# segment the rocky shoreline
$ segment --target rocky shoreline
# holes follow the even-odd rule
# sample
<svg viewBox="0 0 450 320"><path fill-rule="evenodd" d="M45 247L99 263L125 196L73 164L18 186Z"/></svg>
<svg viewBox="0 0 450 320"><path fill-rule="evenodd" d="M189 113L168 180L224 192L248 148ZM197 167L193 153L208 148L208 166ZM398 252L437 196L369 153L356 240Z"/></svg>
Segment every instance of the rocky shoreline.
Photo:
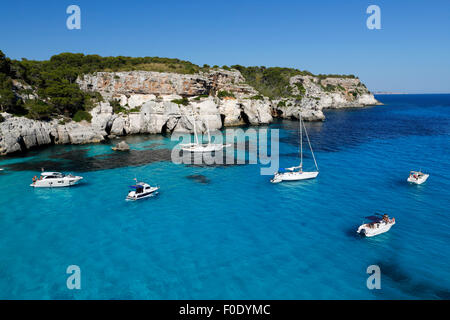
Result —
<svg viewBox="0 0 450 320"><path fill-rule="evenodd" d="M309 75L290 77L292 96L282 99L272 100L260 94L257 90L245 83L244 77L236 70L215 69L210 71L190 74L163 73L148 71L113 72L100 72L80 77L76 80L81 89L87 92L99 92L103 98L90 112L92 121L66 122L61 119L55 119L47 122L18 117L5 113L1 114L3 118L0 124L0 155L26 151L34 147L55 144L76 144L97 143L114 136L120 136L134 134L153 134L179 132L193 132L193 120L192 113L196 115L196 125L199 131L214 130L232 126L269 124L276 118L292 119L297 117L300 111L305 121L321 121L325 119L323 110L329 108L354 108L380 104L359 79L342 77L321 78ZM120 106L120 111L115 110L112 103Z"/></svg>

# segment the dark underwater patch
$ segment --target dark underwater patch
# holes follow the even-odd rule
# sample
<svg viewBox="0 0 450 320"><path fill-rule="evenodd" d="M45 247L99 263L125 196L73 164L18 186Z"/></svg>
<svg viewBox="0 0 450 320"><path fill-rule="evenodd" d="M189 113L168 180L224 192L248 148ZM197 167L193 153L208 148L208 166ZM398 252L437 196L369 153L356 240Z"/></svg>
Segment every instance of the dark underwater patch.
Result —
<svg viewBox="0 0 450 320"><path fill-rule="evenodd" d="M211 180L205 176L200 174L196 175L190 175L185 177L196 182L203 184L210 184L211 182Z"/></svg>
<svg viewBox="0 0 450 320"><path fill-rule="evenodd" d="M10 164L5 166L8 170L17 171L38 171L42 168L48 170L66 172L82 172L102 170L112 169L131 166L137 166L144 165L156 162L171 161L171 150L167 149L147 150L132 150L123 154L118 152L93 156L87 156L88 149L75 150L64 152L59 154L51 155L49 160L31 161Z"/></svg>
<svg viewBox="0 0 450 320"><path fill-rule="evenodd" d="M246 156L245 161L238 160L236 150L233 145L228 148L233 149L233 156L231 161L227 159L227 152L224 148L223 151L216 152L206 153L187 153L187 155L183 153L183 163L188 166L195 167L226 167L240 165L245 165L249 164L249 157L247 152Z"/></svg>
<svg viewBox="0 0 450 320"><path fill-rule="evenodd" d="M150 149L150 148L154 148L162 146L164 146L164 143L151 143L151 144L143 146L143 148Z"/></svg>
<svg viewBox="0 0 450 320"><path fill-rule="evenodd" d="M380 267L381 277L385 276L394 282L400 290L406 294L414 295L420 298L427 299L448 299L450 296L450 291L446 289L437 287L437 286L424 282L414 280L407 272L397 265L393 263L389 262L380 262L375 264Z"/></svg>

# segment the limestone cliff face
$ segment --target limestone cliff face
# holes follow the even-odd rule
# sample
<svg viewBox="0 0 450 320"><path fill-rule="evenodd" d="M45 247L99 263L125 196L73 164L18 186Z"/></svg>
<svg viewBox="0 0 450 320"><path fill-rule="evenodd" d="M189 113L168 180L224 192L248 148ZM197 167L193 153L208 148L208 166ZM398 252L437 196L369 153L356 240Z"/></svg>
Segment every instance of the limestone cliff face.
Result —
<svg viewBox="0 0 450 320"><path fill-rule="evenodd" d="M249 98L259 94L256 90L245 83L245 80L238 71L215 70L210 72L191 75L140 71L111 73L105 72L100 72L94 75L86 75L77 81L83 90L99 92L103 97L105 101L118 100L121 106L131 111L118 115L114 114L108 102L100 104L91 112L93 116L92 123L99 128L105 128L108 133L116 135L139 133L192 132L194 117L198 129L202 131L219 129L225 126L234 126L248 124L255 125L271 123L272 119L272 105L268 98L256 101ZM221 99L216 95L221 91L232 93L235 97L226 97ZM189 99L188 105L178 104L172 101L180 100L184 97Z"/></svg>
<svg viewBox="0 0 450 320"><path fill-rule="evenodd" d="M3 112L4 121L0 123L0 155L22 151L24 151L33 147L51 144L75 144L94 143L103 141L106 134L103 130L97 129L86 122L78 123L72 122L65 124L61 124L56 120L49 122L31 120L24 117L15 117Z"/></svg>
<svg viewBox="0 0 450 320"><path fill-rule="evenodd" d="M295 76L290 79L290 84L292 89L293 97L278 100L274 102L273 110L276 115L283 118L297 118L300 110L303 118L308 121L325 120L323 110L329 108L348 108L361 107L380 104L363 84L356 78L337 78L333 77L321 79L322 78L311 76Z"/></svg>
<svg viewBox="0 0 450 320"><path fill-rule="evenodd" d="M219 90L229 90L241 94L256 94L256 91L251 87L245 84L245 80L238 71L214 70L207 73L202 72L198 74L187 74L165 73L146 71L116 72L99 72L93 75L85 75L76 81L84 91L95 91L100 93L106 98L115 98L123 95L127 96L136 95L153 95L157 96L178 95L188 97L203 95L208 95Z"/></svg>
<svg viewBox="0 0 450 320"><path fill-rule="evenodd" d="M269 124L275 117L288 118L297 118L300 111L305 121L324 121L323 109L330 108L359 107L378 104L375 98L357 78L322 78L311 76L295 76L290 79L291 95L287 98L272 100L259 94L257 90L247 84L239 71L218 69L196 74L181 74L140 71L122 72L101 72L81 77L76 80L82 90L100 93L105 99L91 111L92 118L91 123L83 122L79 123L71 122L63 124L56 120L48 122L36 121L3 113L4 121L0 123L0 154L23 151L32 147L50 144L77 144L99 142L111 136L146 133L192 132L194 120L199 131L214 130L229 126ZM123 108L124 112L116 114L110 104L111 100L117 100ZM222 91L226 91L229 96L218 95Z"/></svg>
<svg viewBox="0 0 450 320"><path fill-rule="evenodd" d="M199 128L205 128L207 122L212 130L226 126L234 126L246 124L256 125L270 123L274 117L297 118L300 111L305 120L310 121L325 120L323 109L330 108L359 107L378 104L375 98L357 78L322 78L311 76L295 76L290 79L292 93L291 97L273 101L260 95L255 89L245 83L245 80L239 71L219 69L192 75L140 71L124 72L100 72L94 75L87 75L77 80L82 90L99 92L106 100L117 99L124 108L134 109L140 107L140 112L117 116L113 115L112 111L100 112L100 118L107 118L113 122L111 134L144 133L157 133L165 131L188 131L192 130L187 114L194 113L200 123ZM189 106L175 105L172 101L183 97L189 98ZM231 92L235 97L219 99L216 94L221 91ZM98 109L93 111L94 115L99 113Z"/></svg>

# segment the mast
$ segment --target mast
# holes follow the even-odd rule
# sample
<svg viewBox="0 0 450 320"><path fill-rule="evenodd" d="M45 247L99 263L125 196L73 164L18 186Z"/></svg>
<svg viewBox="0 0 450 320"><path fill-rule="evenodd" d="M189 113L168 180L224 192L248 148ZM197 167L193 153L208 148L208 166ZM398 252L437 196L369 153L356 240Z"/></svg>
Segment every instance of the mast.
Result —
<svg viewBox="0 0 450 320"><path fill-rule="evenodd" d="M300 130L300 160L301 158L300 164L300 168L302 168L303 162L303 155L302 138L302 123L301 112L299 111L300 128L299 132Z"/></svg>
<svg viewBox="0 0 450 320"><path fill-rule="evenodd" d="M208 144L211 144L211 138L210 131L209 127L208 120L206 120L206 124L208 136Z"/></svg>
<svg viewBox="0 0 450 320"><path fill-rule="evenodd" d="M306 128L305 129L305 134L307 138L308 144L310 148L313 159L316 167L317 171L319 171L315 156L313 152L313 151L309 138Z"/></svg>
<svg viewBox="0 0 450 320"><path fill-rule="evenodd" d="M196 120L193 112L193 123L194 133L196 144L199 145L198 134L197 136L196 125Z"/></svg>

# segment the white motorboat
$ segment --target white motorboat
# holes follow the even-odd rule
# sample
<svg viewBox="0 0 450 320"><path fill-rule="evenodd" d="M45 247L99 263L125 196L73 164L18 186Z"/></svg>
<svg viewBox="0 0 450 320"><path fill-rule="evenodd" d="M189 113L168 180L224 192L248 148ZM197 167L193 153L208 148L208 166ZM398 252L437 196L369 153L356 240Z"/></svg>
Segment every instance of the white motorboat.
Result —
<svg viewBox="0 0 450 320"><path fill-rule="evenodd" d="M284 181L296 181L300 180L313 179L317 177L319 173L318 167L309 138L306 128L304 126L302 118L301 119L301 112L299 115L299 120L300 150L300 165L288 168L282 168L274 174L274 176L271 180L272 183L278 183ZM308 143L314 162L317 171L303 171L303 141L302 143L303 135L303 130L305 131L305 135L307 139Z"/></svg>
<svg viewBox="0 0 450 320"><path fill-rule="evenodd" d="M408 182L416 184L421 184L423 183L428 179L429 175L429 174L422 173L421 171L411 171L409 176L407 180Z"/></svg>
<svg viewBox="0 0 450 320"><path fill-rule="evenodd" d="M138 182L140 183L135 183L137 184L129 187L133 189L133 190L129 192L126 198L126 200L133 200L131 201L139 200L150 197L151 196L158 193L155 191L159 190L159 187L154 186L156 187L150 186L149 184L142 182Z"/></svg>
<svg viewBox="0 0 450 320"><path fill-rule="evenodd" d="M182 144L180 145L182 150L186 152L197 153L204 153L218 151L222 150L223 148L228 146L229 145L217 144L213 144L211 141L211 137L208 123L206 123L207 130L208 136L208 143L206 144L200 143L199 140L196 128L196 120L194 115L193 114L192 119L192 120L194 131L195 143Z"/></svg>
<svg viewBox="0 0 450 320"><path fill-rule="evenodd" d="M386 232L390 230L392 226L396 223L395 218L389 219L388 215L384 214L386 215L381 216L377 216L365 217L373 221L369 222L371 223L366 223L362 225L357 229L357 233L363 236L370 237L372 237Z"/></svg>
<svg viewBox="0 0 450 320"><path fill-rule="evenodd" d="M58 172L42 172L39 178L37 176L33 177L33 181L30 187L45 187L49 188L60 187L66 187L75 185L84 178L80 176L76 176L69 174L65 174Z"/></svg>

